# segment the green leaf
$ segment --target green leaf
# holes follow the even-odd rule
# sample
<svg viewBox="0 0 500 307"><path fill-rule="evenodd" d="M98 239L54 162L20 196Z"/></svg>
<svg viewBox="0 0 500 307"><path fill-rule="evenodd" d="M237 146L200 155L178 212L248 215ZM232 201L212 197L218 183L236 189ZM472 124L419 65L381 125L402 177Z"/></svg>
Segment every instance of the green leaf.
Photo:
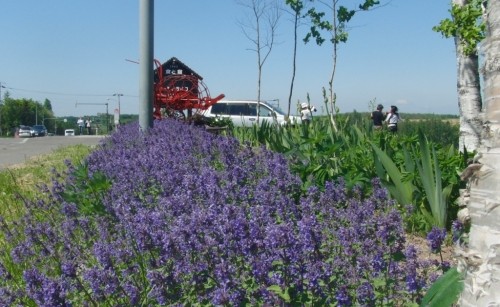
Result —
<svg viewBox="0 0 500 307"><path fill-rule="evenodd" d="M111 186L111 182L102 172L98 171L94 172L91 177L89 174L87 162L83 162L76 166L73 175L75 179L74 186L68 186L66 190L61 193L61 197L66 201L71 202L76 204L80 212L85 215L102 215L106 214L106 209L102 201L102 199L107 193Z"/></svg>
<svg viewBox="0 0 500 307"><path fill-rule="evenodd" d="M464 286L463 281L463 274L458 272L457 268L452 268L439 278L434 283L427 292L423 298L420 306L434 306L438 307L445 306L451 306L456 303L459 296L462 291Z"/></svg>
<svg viewBox="0 0 500 307"><path fill-rule="evenodd" d="M417 167L421 180L431 211L434 220L433 224L439 227L445 227L447 216L447 209L448 203L447 199L451 192L451 188L443 190L442 185L441 172L434 147L427 140L420 129L418 133L420 149L420 161L417 161ZM419 155L415 154L417 158Z"/></svg>
<svg viewBox="0 0 500 307"><path fill-rule="evenodd" d="M405 205L411 204L413 200L413 195L415 188L412 183L404 180L404 175L398 168L388 155L372 142L369 142L373 149L377 155L379 162L376 161L376 163L381 163L391 180L393 185L389 185L385 187L390 191L391 194L400 204Z"/></svg>
<svg viewBox="0 0 500 307"><path fill-rule="evenodd" d="M420 211L422 215L425 219L429 225L434 225L434 218L430 212L425 208L424 204L421 204L420 209Z"/></svg>
<svg viewBox="0 0 500 307"><path fill-rule="evenodd" d="M375 287L377 289L386 287L387 283L385 278L377 278L373 280L373 284Z"/></svg>
<svg viewBox="0 0 500 307"><path fill-rule="evenodd" d="M266 288L270 291L276 294L286 302L289 303L291 302L290 296L287 290L283 291L279 285L273 285Z"/></svg>

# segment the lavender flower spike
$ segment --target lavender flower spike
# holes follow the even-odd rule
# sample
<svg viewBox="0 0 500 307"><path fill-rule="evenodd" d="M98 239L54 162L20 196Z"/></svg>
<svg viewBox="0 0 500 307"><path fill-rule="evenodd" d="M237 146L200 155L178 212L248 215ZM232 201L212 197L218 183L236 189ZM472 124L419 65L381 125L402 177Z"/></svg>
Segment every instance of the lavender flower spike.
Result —
<svg viewBox="0 0 500 307"><path fill-rule="evenodd" d="M433 253L437 253L441 251L441 247L446 237L446 229L437 227L433 227L433 229L428 233L427 238L428 244L430 248Z"/></svg>

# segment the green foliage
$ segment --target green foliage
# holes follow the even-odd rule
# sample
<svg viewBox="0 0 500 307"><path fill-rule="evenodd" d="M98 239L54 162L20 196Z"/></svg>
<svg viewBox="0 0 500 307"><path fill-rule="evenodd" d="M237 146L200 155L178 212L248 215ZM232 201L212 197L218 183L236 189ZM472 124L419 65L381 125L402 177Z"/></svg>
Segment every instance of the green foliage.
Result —
<svg viewBox="0 0 500 307"><path fill-rule="evenodd" d="M419 129L424 129L425 135L428 140L436 144L443 144L444 146L451 145L458 149L459 129L459 116L447 114L436 114L406 113L402 114L403 120L398 125L398 134L403 137L410 136L414 136L418 134ZM372 124L370 117L370 113L353 111L349 113L341 113L345 116L349 118L349 124L351 125L355 124L361 126L368 131Z"/></svg>
<svg viewBox="0 0 500 307"><path fill-rule="evenodd" d="M338 8L337 14L339 15L337 15L340 22L349 22L354 15L355 14L355 10L348 10L346 7L342 6Z"/></svg>
<svg viewBox="0 0 500 307"><path fill-rule="evenodd" d="M376 155L375 160L378 178L379 176L385 184L384 185L398 202L403 205L408 205L413 203L414 195L417 191L416 187L412 183L405 174L405 170L401 171L391 158L386 153L373 143L370 143Z"/></svg>
<svg viewBox="0 0 500 307"><path fill-rule="evenodd" d="M89 175L88 165L82 161L75 169L73 175L75 179L74 185L67 188L62 194L65 201L75 203L82 214L87 216L96 215L104 215L106 211L101 199L103 199L111 186L110 180L106 178L106 176L100 172L95 172L91 175Z"/></svg>
<svg viewBox="0 0 500 307"><path fill-rule="evenodd" d="M303 7L304 9L304 4L302 0L286 0L286 5L287 5L292 9L294 13L298 15L301 14Z"/></svg>
<svg viewBox="0 0 500 307"><path fill-rule="evenodd" d="M455 217L458 207L454 202L459 196L459 190L463 184L460 180L458 174L465 166L466 157L459 152L452 143L441 146L429 140L428 135L437 136L438 119L431 119L436 125L429 125L427 120L414 121L409 133L402 131L395 135L382 131L372 131L371 122L366 114L354 112L337 116L338 132L335 133L327 117L315 117L311 124L282 127L264 124L259 127L255 126L250 129L233 129L232 134L241 141L256 146L264 146L274 151L284 153L289 159L291 168L303 181L305 190L311 185L324 186L325 181L330 181L343 177L348 187L358 186L369 187L368 182L375 177L379 177L392 196L403 206L413 204L417 210L405 216L408 229L420 233L426 233L433 225L450 226L449 217ZM459 126L444 123L451 130L450 134L455 134Z"/></svg>
<svg viewBox="0 0 500 307"><path fill-rule="evenodd" d="M447 38L453 37L459 39L464 55L477 55L477 46L485 37L486 26L482 18L483 13L481 8L482 0L470 0L467 4L463 5L452 4L450 11L452 19L443 19L438 26L433 27L433 30L440 33Z"/></svg>
<svg viewBox="0 0 500 307"><path fill-rule="evenodd" d="M232 120L230 118L218 117L204 117L203 120L205 124L211 127L227 127L231 129L234 127Z"/></svg>
<svg viewBox="0 0 500 307"><path fill-rule="evenodd" d="M403 153L399 155L390 150L384 151L372 143L376 155L375 159L376 163L377 174L385 183L391 194L401 205L414 204L419 210L417 215L410 218L417 222L411 227L420 232L427 232L432 226L447 227L449 223L447 217L456 215L457 207L449 208L449 204L459 197L460 182L458 178L458 170L462 169L465 165L460 153L451 146L436 152L436 145L428 141L421 130L416 138L410 138L399 150ZM421 225L414 228L417 223ZM393 144L390 148L396 148Z"/></svg>
<svg viewBox="0 0 500 307"><path fill-rule="evenodd" d="M50 111L52 111L52 107L51 102L49 99L45 99L43 105L44 108Z"/></svg>
<svg viewBox="0 0 500 307"><path fill-rule="evenodd" d="M417 135L419 130L425 127L425 135L428 140L436 144L450 144L454 146L454 148L458 149L459 132L458 125L458 118L453 118L448 120L446 117L429 116L431 117L422 119L423 114L413 120L410 120L405 113L404 120L401 124L399 129L401 134L410 135Z"/></svg>
<svg viewBox="0 0 500 307"><path fill-rule="evenodd" d="M7 221L17 220L24 212L22 201L24 199L44 199L45 195L40 191L39 186L51 182L54 172L63 172L67 167L65 161L69 156L72 161L82 161L92 150L90 146L79 145L75 145L57 149L50 154L39 156L26 161L23 165L13 167L0 171L0 196L1 200L0 215Z"/></svg>
<svg viewBox="0 0 500 307"><path fill-rule="evenodd" d="M0 108L1 125L0 130L2 132L2 136L13 136L13 130L20 125L26 125L31 126L37 123L41 124L44 118L53 117L53 111L45 106L50 106L50 101L46 100L43 105L39 102L29 99L13 99L5 95L4 103Z"/></svg>
<svg viewBox="0 0 500 307"><path fill-rule="evenodd" d="M11 99L7 93L5 96L4 103L0 108L0 116L1 120L0 125L0 136L12 136L15 128L20 125L25 125L32 126L38 123L45 125L50 133L54 133L58 135L63 135L65 129L78 129L77 124L78 117L71 116L63 117L56 117L53 112L50 100L45 99L43 103L29 99ZM98 127L98 134L106 134L111 131L114 125L110 114L102 113L96 115L88 116L82 116L91 118L94 127ZM132 115L122 114L120 120L122 125L123 124L138 120L138 115Z"/></svg>
<svg viewBox="0 0 500 307"><path fill-rule="evenodd" d="M315 39L317 45L321 45L325 40L320 31L325 31L330 32L331 36L330 42L335 45L342 43L346 43L348 38L347 26L348 22L352 19L357 11L353 9L350 9L344 6L338 6L334 3L333 7L328 6L329 10L335 11L334 18L333 20L325 19L325 16L332 16L332 14L327 14L314 7L308 10L306 16L309 16L311 24L310 30L304 39L305 43L309 42L311 38ZM374 0L366 0L358 6L361 11L366 11L380 3L380 1ZM310 0L310 2L314 2L314 0ZM323 2L319 1L317 2L321 3Z"/></svg>
<svg viewBox="0 0 500 307"><path fill-rule="evenodd" d="M452 268L439 278L437 279L424 296L420 305L421 307L428 306L453 306L457 302L458 298L464 287L463 280L464 277L462 273L458 272L457 268Z"/></svg>
<svg viewBox="0 0 500 307"><path fill-rule="evenodd" d="M404 116L404 123L407 123L408 121L412 122L413 120L418 121L422 121L435 120L447 122L448 121L456 121L458 125L459 116L458 115L450 114L445 114L423 113L404 113L403 118Z"/></svg>
<svg viewBox="0 0 500 307"><path fill-rule="evenodd" d="M32 199L39 199L43 197L38 188L41 184L49 183L53 175L53 171L60 172L66 169L65 159L70 156L72 161L82 161L92 150L90 146L80 145L75 145L57 149L50 154L38 156L26 161L23 165L19 166L11 167L0 172L0 197L2 200L2 206L0 206L0 215L4 217L9 217L17 214L19 210L19 200L18 195Z"/></svg>
<svg viewBox="0 0 500 307"><path fill-rule="evenodd" d="M441 171L439 166L435 149L427 140L421 131L419 131L419 135L420 153L414 153L420 157L416 162L417 167L425 193L427 202L429 204L432 214L433 220L432 222L433 226L437 226L443 228L446 226L448 201L452 189L452 185L449 185L443 189L442 186L442 178Z"/></svg>
<svg viewBox="0 0 500 307"><path fill-rule="evenodd" d="M312 25L310 28L310 32L307 33L304 39L304 42L307 43L310 41L311 37L316 40L316 44L320 46L325 40L321 35L320 31L323 30L331 31L332 28L329 22L322 20L325 14L324 12L318 12L312 7L307 14L310 18Z"/></svg>
<svg viewBox="0 0 500 307"><path fill-rule="evenodd" d="M376 5L380 4L380 1L376 0L366 0L364 3L359 5L359 8L362 10L367 10Z"/></svg>

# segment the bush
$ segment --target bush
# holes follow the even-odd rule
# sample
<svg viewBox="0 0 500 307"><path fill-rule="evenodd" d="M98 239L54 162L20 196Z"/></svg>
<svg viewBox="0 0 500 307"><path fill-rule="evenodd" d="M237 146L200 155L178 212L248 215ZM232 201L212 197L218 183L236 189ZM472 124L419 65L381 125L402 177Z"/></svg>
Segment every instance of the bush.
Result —
<svg viewBox="0 0 500 307"><path fill-rule="evenodd" d="M428 118L430 119L417 120L413 121L405 120L401 125L401 133L407 135L413 135L417 134L418 130L423 131L426 136L428 140L436 144L439 144L444 147L447 147L447 145L453 145L458 151L459 131L459 127L457 124L453 124L448 121L443 120L438 118Z"/></svg>
<svg viewBox="0 0 500 307"><path fill-rule="evenodd" d="M427 285L427 275L434 267L417 260L415 247L405 247L405 238L400 213L377 180L372 181L373 193L365 198L359 189L348 190L342 181L326 183L324 191L312 186L303 197L299 178L292 174L284 156L259 148L244 147L234 139L221 137L175 121L162 120L146 133L140 133L137 124L123 126L90 155L85 164L69 167L66 179L53 182L45 201L26 202L26 216L14 223L0 221L7 241L0 265L0 304L42 306L91 304L108 306L173 304L190 305L279 305L283 304L334 305L400 305L418 301Z"/></svg>
<svg viewBox="0 0 500 307"><path fill-rule="evenodd" d="M436 140L437 134L432 132L433 127L448 127L449 131L443 128L442 131L449 132L448 136L456 134L455 143L458 138L458 127L441 121L438 117L409 123L405 120L397 134L390 133L386 130L374 131L368 114L354 112L335 116L338 130L334 132L327 117L315 117L311 125L300 125L281 127L263 124L244 131L236 129L230 132L242 142L247 142L255 146L261 145L275 152L282 153L288 158L292 172L300 177L305 188L313 185L323 187L327 181L333 181L343 178L347 187L362 186L364 193L371 193L370 180L377 176L382 179L382 183L390 192L392 197L398 200L403 207L412 203L417 210L406 216L407 230L415 233L424 234L434 225L435 217L429 212L434 212L436 193L428 193L437 190L445 189L447 193L442 193L447 204L447 217L446 224L449 230L452 221L456 216L458 207L455 202L459 195L459 190L466 183L460 182L459 174L465 167L469 153L461 154L455 146L442 139L444 143L437 143L427 136L428 134ZM437 160L430 172L421 173L416 166L422 163L423 151L435 152ZM406 185L406 197L401 199L401 188L395 188L391 174L395 171L399 174L398 185ZM393 165L393 172L388 172L378 161L380 154L387 155L387 160ZM380 148L379 153L375 153L374 147ZM429 121L435 122L434 126L426 123ZM412 131L407 124L417 129Z"/></svg>

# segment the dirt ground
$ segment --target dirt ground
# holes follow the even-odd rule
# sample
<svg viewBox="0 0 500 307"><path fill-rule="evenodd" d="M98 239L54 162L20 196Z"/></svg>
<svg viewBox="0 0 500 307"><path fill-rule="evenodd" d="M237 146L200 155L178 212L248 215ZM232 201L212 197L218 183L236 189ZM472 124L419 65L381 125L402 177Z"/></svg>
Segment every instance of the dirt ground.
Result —
<svg viewBox="0 0 500 307"><path fill-rule="evenodd" d="M421 237L412 235L407 235L407 243L412 244L416 247L419 252L420 257L423 259L432 259L441 260L439 254L435 254L431 252L427 242L426 238ZM443 258L443 261L447 261L453 266L457 266L457 260L454 256L454 251L455 247L452 245L447 245L442 248L441 254Z"/></svg>

